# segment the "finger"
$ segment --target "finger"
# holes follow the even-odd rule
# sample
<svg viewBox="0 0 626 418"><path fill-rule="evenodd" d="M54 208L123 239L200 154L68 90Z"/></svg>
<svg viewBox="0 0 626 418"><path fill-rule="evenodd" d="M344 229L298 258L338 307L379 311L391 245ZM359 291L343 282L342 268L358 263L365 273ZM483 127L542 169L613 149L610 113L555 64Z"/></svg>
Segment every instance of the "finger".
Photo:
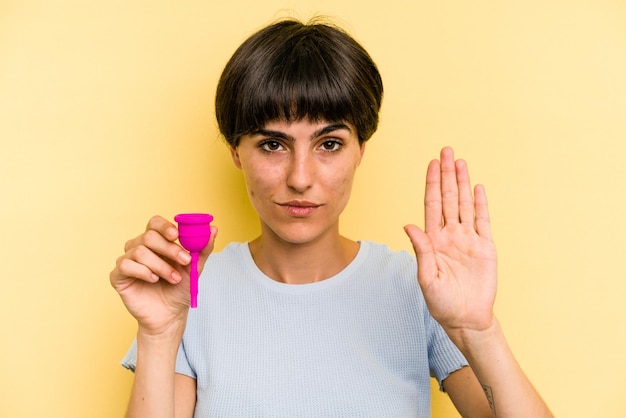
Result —
<svg viewBox="0 0 626 418"><path fill-rule="evenodd" d="M143 266L155 275L166 280L171 283L176 283L180 282L182 277L177 269L177 267L158 255L149 248L144 245L138 245L125 254L125 258ZM136 277L131 274L138 269L136 267L126 273L128 277ZM145 275L136 278L145 279Z"/></svg>
<svg viewBox="0 0 626 418"><path fill-rule="evenodd" d="M146 231L153 230L159 233L165 238L170 241L175 241L178 237L178 230L176 226L172 223L166 219L162 217L157 215L152 217L147 224Z"/></svg>
<svg viewBox="0 0 626 418"><path fill-rule="evenodd" d="M472 193L472 189L467 164L464 160L458 160L455 162L458 190L459 220L463 223L467 223L473 226L474 224L474 203Z"/></svg>
<svg viewBox="0 0 626 418"><path fill-rule="evenodd" d="M127 242L125 246L125 255L122 257L127 257L140 263L145 264L150 271L171 282L176 283L181 280L180 271L184 271L179 266L184 266L190 263L191 259L190 255L181 247L175 243L169 241L158 232L150 228L149 230L136 238ZM142 275L140 278L146 279Z"/></svg>
<svg viewBox="0 0 626 418"><path fill-rule="evenodd" d="M449 147L446 147L441 150L441 185L442 207L444 223L459 222L459 201L456 169L453 150Z"/></svg>
<svg viewBox="0 0 626 418"><path fill-rule="evenodd" d="M149 220L144 233L126 242L124 248L125 253L132 248L143 243L144 241L144 236L148 231L152 231L156 232L168 241L173 242L178 238L178 230L173 224L162 217L158 216L154 216Z"/></svg>
<svg viewBox="0 0 626 418"><path fill-rule="evenodd" d="M154 283L159 280L159 276L154 273L144 265L136 262L136 261L126 257L126 255L118 258L115 269L111 273L110 278L111 284L114 288L118 289L123 286L123 283L128 281L128 278L142 280L147 282Z"/></svg>
<svg viewBox="0 0 626 418"><path fill-rule="evenodd" d="M442 208L441 185L441 174L439 160L434 160L430 162L427 170L424 202L425 216L425 232L427 233L440 230L442 226Z"/></svg>
<svg viewBox="0 0 626 418"><path fill-rule="evenodd" d="M183 249L180 245L174 242L171 242L165 238L158 232L154 230L149 230L143 234L143 235L140 245L144 245L161 257L165 258L182 265L187 265L191 260L189 253Z"/></svg>
<svg viewBox="0 0 626 418"><path fill-rule="evenodd" d="M475 216L476 230L479 235L491 241L493 240L490 224L490 218L487 199L485 188L481 185L476 185L474 192L475 198Z"/></svg>
<svg viewBox="0 0 626 418"><path fill-rule="evenodd" d="M415 225L406 225L404 229L411 242L416 255L418 266L418 279L421 286L428 286L432 278L436 277L437 268L432 244L427 234Z"/></svg>

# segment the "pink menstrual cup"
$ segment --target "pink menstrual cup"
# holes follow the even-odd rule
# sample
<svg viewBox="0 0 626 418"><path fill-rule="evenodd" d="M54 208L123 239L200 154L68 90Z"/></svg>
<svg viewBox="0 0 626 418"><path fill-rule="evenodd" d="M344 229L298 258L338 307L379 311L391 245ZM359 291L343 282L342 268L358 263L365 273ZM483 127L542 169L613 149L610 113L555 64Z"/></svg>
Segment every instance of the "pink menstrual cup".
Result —
<svg viewBox="0 0 626 418"><path fill-rule="evenodd" d="M176 215L174 219L178 223L179 241L182 246L189 251L191 256L190 275L190 288L191 308L197 308L198 280L198 258L199 254L207 245L211 237L210 223L213 219L213 215L198 213L189 213Z"/></svg>

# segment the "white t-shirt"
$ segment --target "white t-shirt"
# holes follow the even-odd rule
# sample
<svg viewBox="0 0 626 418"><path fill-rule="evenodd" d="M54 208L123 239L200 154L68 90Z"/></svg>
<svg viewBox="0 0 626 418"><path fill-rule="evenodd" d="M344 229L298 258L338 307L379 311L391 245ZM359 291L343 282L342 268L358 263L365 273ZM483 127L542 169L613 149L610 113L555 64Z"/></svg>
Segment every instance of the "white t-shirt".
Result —
<svg viewBox="0 0 626 418"><path fill-rule="evenodd" d="M232 243L220 252L210 256L201 275L198 308L190 310L187 325L177 360L177 372L191 376L197 380L196 417L430 417L430 376L440 382L452 372L468 364L439 325L429 314L417 281L415 257L406 251L394 252L384 245L362 240L357 256L345 269L335 276L319 282L301 285L289 285L272 280L257 268L245 243ZM132 370L135 364L136 350L132 347L122 364Z"/></svg>

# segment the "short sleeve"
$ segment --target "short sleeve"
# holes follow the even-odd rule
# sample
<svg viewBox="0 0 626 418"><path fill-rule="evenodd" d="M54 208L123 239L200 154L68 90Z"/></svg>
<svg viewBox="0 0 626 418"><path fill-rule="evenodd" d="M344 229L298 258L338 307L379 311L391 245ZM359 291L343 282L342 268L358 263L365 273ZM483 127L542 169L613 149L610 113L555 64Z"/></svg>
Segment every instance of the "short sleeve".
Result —
<svg viewBox="0 0 626 418"><path fill-rule="evenodd" d="M428 345L428 355L430 375L438 381L440 390L444 391L442 383L451 373L460 369L469 364L460 351L449 338L438 322L428 314L427 319Z"/></svg>
<svg viewBox="0 0 626 418"><path fill-rule="evenodd" d="M137 358L137 343L135 339L132 343L125 356L121 362L121 365L125 368L133 372L135 371Z"/></svg>
<svg viewBox="0 0 626 418"><path fill-rule="evenodd" d="M183 374L197 380L197 375L191 366L189 362L185 348L184 338L180 346L177 354L176 365L176 373Z"/></svg>
<svg viewBox="0 0 626 418"><path fill-rule="evenodd" d="M189 376L196 379L196 375L189 363L185 352L183 343L182 342L177 353L176 364L176 372L182 374ZM135 339L132 343L126 354L122 360L121 365L125 368L133 372L135 371L137 362L137 343Z"/></svg>

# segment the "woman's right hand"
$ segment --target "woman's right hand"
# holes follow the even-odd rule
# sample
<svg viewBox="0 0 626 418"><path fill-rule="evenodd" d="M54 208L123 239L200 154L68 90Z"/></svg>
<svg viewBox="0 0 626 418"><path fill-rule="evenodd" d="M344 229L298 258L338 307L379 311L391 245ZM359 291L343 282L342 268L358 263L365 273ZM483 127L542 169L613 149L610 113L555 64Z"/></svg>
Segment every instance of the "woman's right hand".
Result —
<svg viewBox="0 0 626 418"><path fill-rule="evenodd" d="M126 243L123 255L117 259L116 265L110 274L111 285L119 294L128 310L138 321L140 332L156 335L175 330L183 332L190 301L189 286L189 266L191 258L188 252L176 242L178 235L178 230L175 225L162 217L156 216L151 218L144 233ZM201 271L208 256L213 251L217 228L211 226L211 240L199 256L198 270Z"/></svg>

